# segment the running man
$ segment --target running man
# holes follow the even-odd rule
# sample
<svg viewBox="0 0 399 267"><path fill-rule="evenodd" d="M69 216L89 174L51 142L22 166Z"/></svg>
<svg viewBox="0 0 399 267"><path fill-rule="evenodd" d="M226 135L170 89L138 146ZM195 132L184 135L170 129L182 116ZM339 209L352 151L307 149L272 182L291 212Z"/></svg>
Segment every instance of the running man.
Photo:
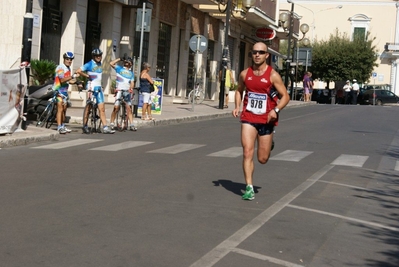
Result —
<svg viewBox="0 0 399 267"><path fill-rule="evenodd" d="M101 80L102 82L102 72L103 70L101 61L103 52L97 48L92 51L92 57L93 59L85 64L77 70L78 74L88 78L90 82L88 84L92 90L97 102L99 113L100 111L100 117L101 121L104 126L103 131L104 134L111 134L116 132L107 126L105 111L104 95L102 89ZM88 119L88 114L85 113L83 123L83 132L87 134L90 133L87 125Z"/></svg>
<svg viewBox="0 0 399 267"><path fill-rule="evenodd" d="M241 141L243 149L243 169L246 185L246 189L245 193L242 197L243 200L252 200L256 197L253 187L253 180L254 164L253 160L255 148L255 141L257 141L257 155L258 161L262 164L266 164L269 158L272 147L273 139L274 127L277 126L279 113L289 102L289 96L280 75L267 64L266 60L269 56L266 44L259 42L254 44L252 52L253 65L240 73L239 79L238 88L235 94L235 108L231 114L235 117L239 117L240 107L244 90L246 91L243 103L243 109L240 116L241 126ZM279 101L274 96L272 88L276 89L280 97Z"/></svg>

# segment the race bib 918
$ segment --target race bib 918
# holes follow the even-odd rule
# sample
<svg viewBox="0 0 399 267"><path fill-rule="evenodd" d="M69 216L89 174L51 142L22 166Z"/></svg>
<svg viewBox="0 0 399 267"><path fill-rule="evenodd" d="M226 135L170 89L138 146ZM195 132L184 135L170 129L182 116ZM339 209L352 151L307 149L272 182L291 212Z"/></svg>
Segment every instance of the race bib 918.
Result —
<svg viewBox="0 0 399 267"><path fill-rule="evenodd" d="M248 101L246 109L247 110L253 113L258 115L267 113L266 112L267 106L267 94L262 94L250 92L249 94L248 92Z"/></svg>

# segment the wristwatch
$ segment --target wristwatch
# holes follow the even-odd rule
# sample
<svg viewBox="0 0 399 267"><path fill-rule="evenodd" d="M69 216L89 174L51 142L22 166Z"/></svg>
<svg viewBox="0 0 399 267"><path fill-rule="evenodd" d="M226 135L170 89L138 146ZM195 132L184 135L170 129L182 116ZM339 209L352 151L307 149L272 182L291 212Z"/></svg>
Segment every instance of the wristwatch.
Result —
<svg viewBox="0 0 399 267"><path fill-rule="evenodd" d="M275 107L274 110L276 113L277 114L279 114L280 110L279 108Z"/></svg>

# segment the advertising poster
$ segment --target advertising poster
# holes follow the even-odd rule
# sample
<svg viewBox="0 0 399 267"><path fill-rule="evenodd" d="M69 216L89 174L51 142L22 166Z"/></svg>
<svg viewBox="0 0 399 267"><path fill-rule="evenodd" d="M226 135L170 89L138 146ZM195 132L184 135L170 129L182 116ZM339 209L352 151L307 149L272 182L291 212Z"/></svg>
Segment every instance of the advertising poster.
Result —
<svg viewBox="0 0 399 267"><path fill-rule="evenodd" d="M151 93L151 103L152 101L151 107L151 111L152 115L160 115L162 111L162 98L163 92L164 80L162 79L156 78L152 78L154 82L154 84L157 88L158 89ZM141 114L142 110L143 103L143 99L141 93L139 96L138 113L139 114Z"/></svg>
<svg viewBox="0 0 399 267"><path fill-rule="evenodd" d="M20 124L22 119L23 113L24 97L26 92L27 84L27 80L25 67L20 69L17 69L0 71L1 82L0 85L0 134L14 133L18 128L20 131Z"/></svg>

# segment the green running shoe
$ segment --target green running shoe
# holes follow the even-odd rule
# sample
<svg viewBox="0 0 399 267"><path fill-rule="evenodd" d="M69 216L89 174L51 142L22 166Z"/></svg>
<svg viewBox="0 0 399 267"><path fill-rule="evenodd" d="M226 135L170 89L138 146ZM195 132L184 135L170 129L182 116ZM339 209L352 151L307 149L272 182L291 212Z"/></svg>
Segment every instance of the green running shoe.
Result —
<svg viewBox="0 0 399 267"><path fill-rule="evenodd" d="M242 197L243 200L253 200L255 198L255 194L253 188L249 187L251 186L246 186L246 191L244 195Z"/></svg>

